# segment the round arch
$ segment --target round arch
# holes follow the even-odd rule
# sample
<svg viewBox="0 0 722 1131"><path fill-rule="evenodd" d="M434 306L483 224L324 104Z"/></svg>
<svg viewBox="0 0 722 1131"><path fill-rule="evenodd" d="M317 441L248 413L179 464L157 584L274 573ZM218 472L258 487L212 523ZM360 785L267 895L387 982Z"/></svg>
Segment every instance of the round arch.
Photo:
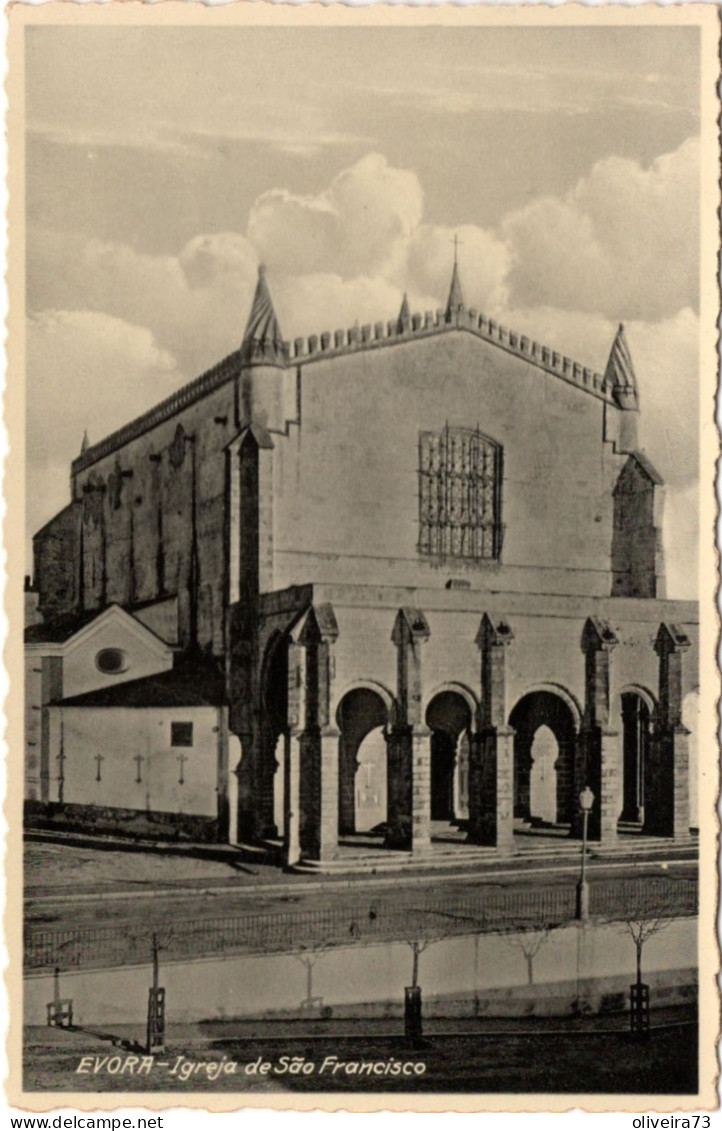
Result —
<svg viewBox="0 0 722 1131"><path fill-rule="evenodd" d="M643 825L645 820L645 805L649 791L647 787L648 765L653 728L658 714L658 706L656 698L647 688L637 684L629 684L621 688L616 699L618 716L621 720L622 804L620 819L621 824L636 826Z"/></svg>
<svg viewBox="0 0 722 1131"><path fill-rule="evenodd" d="M509 724L511 725L511 715L521 701L530 695L541 692L545 692L554 695L561 700L569 710L573 719L574 729L577 734L581 731L583 720L583 710L578 699L563 685L555 682L538 682L524 689L518 697L515 706L509 716Z"/></svg>
<svg viewBox="0 0 722 1131"><path fill-rule="evenodd" d="M430 705L437 696L446 692L455 693L465 700L470 712L472 725L477 724L479 712L479 700L471 689L463 683L455 681L447 681L435 687L433 691L425 698L422 708L422 718L425 719Z"/></svg>
<svg viewBox="0 0 722 1131"><path fill-rule="evenodd" d="M644 702L649 712L652 722L656 722L658 710L658 701L654 694L646 687L638 684L627 684L620 689L618 693L618 699L620 703L623 695L635 695Z"/></svg>
<svg viewBox="0 0 722 1131"><path fill-rule="evenodd" d="M517 700L508 717L509 725L514 731L514 816L532 823L570 823L574 809L574 773L575 755L583 715L577 701L564 687L555 683L545 682L529 687Z"/></svg>
<svg viewBox="0 0 722 1131"><path fill-rule="evenodd" d="M289 636L280 630L276 629L272 633L266 643L261 664L260 677L260 688L261 708L266 712L272 696L271 687L273 679L273 665L278 663L280 656L279 649L283 648L286 652L289 642ZM287 654L285 660L287 665Z"/></svg>
<svg viewBox="0 0 722 1131"><path fill-rule="evenodd" d="M396 701L393 695L383 683L372 679L359 679L349 683L339 690L334 699L331 715L339 726L339 709L345 697L350 693L357 690L366 690L376 693L383 702L387 712L388 726L393 726L397 720L397 714Z"/></svg>
<svg viewBox="0 0 722 1131"><path fill-rule="evenodd" d="M432 821L458 823L468 819L469 807L470 738L478 719L478 702L472 691L462 683L451 681L440 685L426 698L422 718L431 733L430 748L430 813Z"/></svg>
<svg viewBox="0 0 722 1131"><path fill-rule="evenodd" d="M340 835L374 831L385 822L387 815L387 763L386 737L394 715L394 701L387 689L375 680L357 681L345 688L336 702L334 716L339 730L338 757L338 826Z"/></svg>
<svg viewBox="0 0 722 1131"><path fill-rule="evenodd" d="M259 794L262 835L276 837L285 825L285 805L284 764L288 739L288 652L289 636L277 629L267 641L261 665L259 687L261 758L260 771L263 784Z"/></svg>

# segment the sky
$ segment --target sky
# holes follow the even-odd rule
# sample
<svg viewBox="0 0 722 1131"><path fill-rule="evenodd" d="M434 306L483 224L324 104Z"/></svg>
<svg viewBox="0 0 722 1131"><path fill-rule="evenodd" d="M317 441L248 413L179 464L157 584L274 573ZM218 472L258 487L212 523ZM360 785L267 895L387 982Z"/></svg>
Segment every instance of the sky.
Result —
<svg viewBox="0 0 722 1131"><path fill-rule="evenodd" d="M260 260L264 264L285 338L395 317L405 290L415 311L444 305L456 234L466 303L602 372L618 322L624 322L641 389L641 443L667 482L665 542L669 596L696 597L698 444L699 218L699 31L693 27L393 28L256 28L30 27L26 34L26 105L28 525L32 533L68 501L69 462L79 451L85 428L94 443L239 347Z"/></svg>

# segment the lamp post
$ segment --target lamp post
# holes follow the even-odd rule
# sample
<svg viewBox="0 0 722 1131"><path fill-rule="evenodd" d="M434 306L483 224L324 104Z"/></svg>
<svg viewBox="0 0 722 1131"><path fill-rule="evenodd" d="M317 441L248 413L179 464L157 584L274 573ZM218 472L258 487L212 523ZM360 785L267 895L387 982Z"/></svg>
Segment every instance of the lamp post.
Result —
<svg viewBox="0 0 722 1131"><path fill-rule="evenodd" d="M580 794L579 799L583 822L582 829L582 842L581 873L577 888L576 917L583 922L589 921L589 890L586 875L586 854L588 819L594 803L594 794L587 785Z"/></svg>

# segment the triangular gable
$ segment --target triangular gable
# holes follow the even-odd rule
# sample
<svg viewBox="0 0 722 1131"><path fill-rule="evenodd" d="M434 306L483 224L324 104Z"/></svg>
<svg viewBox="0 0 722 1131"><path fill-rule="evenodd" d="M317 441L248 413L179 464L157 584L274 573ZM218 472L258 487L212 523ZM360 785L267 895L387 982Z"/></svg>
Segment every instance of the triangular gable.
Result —
<svg viewBox="0 0 722 1131"><path fill-rule="evenodd" d="M67 655L82 647L87 646L96 635L115 625L128 632L142 643L144 647L160 658L167 659L173 654L174 649L164 641L154 632L116 604L112 604L63 640L59 641L30 640L26 646L34 651L41 651L47 654ZM42 629L42 625L33 627Z"/></svg>

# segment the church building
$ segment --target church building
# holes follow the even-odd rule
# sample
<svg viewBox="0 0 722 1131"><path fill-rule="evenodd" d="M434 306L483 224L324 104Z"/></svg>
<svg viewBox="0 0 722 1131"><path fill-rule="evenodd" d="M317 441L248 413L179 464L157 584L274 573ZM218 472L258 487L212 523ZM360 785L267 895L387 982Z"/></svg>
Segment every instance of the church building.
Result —
<svg viewBox="0 0 722 1131"><path fill-rule="evenodd" d="M26 794L29 817L89 828L222 841L275 853L284 866L333 868L357 858L414 863L446 849L469 858L511 854L532 831L581 836L580 792L592 790L589 837L610 846L621 837L689 838L698 629L697 603L666 598L662 546L662 479L637 443L641 395L622 325L599 373L467 307L456 261L445 308L416 315L405 299L395 319L284 341L262 267L241 347L174 395L79 454L72 464L70 503L34 536L36 613L28 630Z"/></svg>

